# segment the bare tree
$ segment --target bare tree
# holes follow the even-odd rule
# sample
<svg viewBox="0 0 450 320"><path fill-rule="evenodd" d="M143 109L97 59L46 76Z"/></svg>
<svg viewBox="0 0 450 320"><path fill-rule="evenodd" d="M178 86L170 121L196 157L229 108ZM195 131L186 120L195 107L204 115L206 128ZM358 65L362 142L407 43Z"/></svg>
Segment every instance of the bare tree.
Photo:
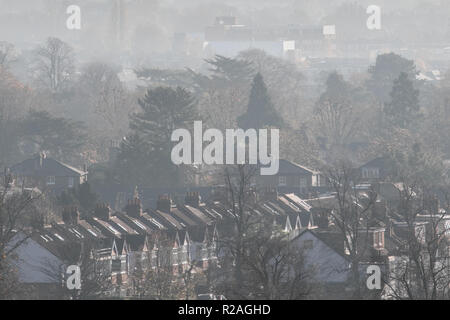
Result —
<svg viewBox="0 0 450 320"><path fill-rule="evenodd" d="M350 270L351 277L350 282L354 299L359 299L363 298L363 292L361 286L361 276L360 265L367 253L369 246L369 229L374 221L374 207L377 196L373 190L368 190L361 194L356 187L359 178L359 174L355 172L351 165L345 162L341 162L334 167L331 167L325 170L325 175L335 193L336 203L330 207L330 222L334 225L335 229L340 235L344 243L345 250L351 263Z"/></svg>
<svg viewBox="0 0 450 320"><path fill-rule="evenodd" d="M14 61L15 58L14 45L8 42L2 41L0 41L0 69L6 69L8 68L10 63Z"/></svg>
<svg viewBox="0 0 450 320"><path fill-rule="evenodd" d="M398 243L398 249L390 263L390 271L385 278L386 288L385 294L387 298L400 299L414 299L427 300L450 299L450 266L449 243L449 218L447 214L450 207L448 187L444 188L441 193L445 199L444 207L440 208L435 192L416 183L408 183L399 192L398 206L390 209L400 214L406 224L401 235L392 234Z"/></svg>
<svg viewBox="0 0 450 320"><path fill-rule="evenodd" d="M123 86L117 74L117 69L110 65L99 62L95 62L87 65L84 70L80 80L80 84L84 93L95 113L101 117L108 125L110 129L116 136L120 137L124 135L127 128L128 122L122 119L127 119L129 112L133 111L129 108L135 106L134 99L127 92Z"/></svg>
<svg viewBox="0 0 450 320"><path fill-rule="evenodd" d="M42 83L54 93L57 93L64 89L73 76L74 70L74 55L72 47L58 38L53 38L49 37L45 44L38 47L36 51L36 68L38 79L38 81Z"/></svg>
<svg viewBox="0 0 450 320"><path fill-rule="evenodd" d="M259 222L255 225L247 236L248 240L248 244L247 251L244 257L245 280L242 285L247 286L253 297L271 300L293 300L304 299L308 297L312 294L312 289L311 281L313 277L314 271L312 267L308 267L305 262L303 249L291 242L289 235L278 226L274 226L273 219L266 219L258 217Z"/></svg>
<svg viewBox="0 0 450 320"><path fill-rule="evenodd" d="M224 294L227 298L250 299L302 299L310 296L312 288L309 283L313 275L313 270L306 266L302 249L293 243L289 234L281 230L274 217L261 215L257 210L261 202L253 184L253 179L256 174L257 166L245 165L227 166L224 171L225 186L222 197L224 208L233 216L222 225L218 242L219 266L212 271L215 276L213 288L217 293Z"/></svg>
<svg viewBox="0 0 450 320"><path fill-rule="evenodd" d="M239 291L240 285L244 280L244 262L246 250L246 235L251 225L251 213L250 208L253 204L254 194L251 185L252 179L255 175L257 168L253 166L242 164L244 165L228 166L224 169L223 177L225 181L225 188L224 201L226 209L231 212L232 218L229 232L219 239L219 250L223 249L228 256L232 259L231 289L238 295L243 295Z"/></svg>
<svg viewBox="0 0 450 320"><path fill-rule="evenodd" d="M178 269L174 267L174 250L172 237L159 234L154 239L153 249L146 254L143 264L136 269L132 277L135 295L141 298L145 298L163 300L169 300L183 298L183 284Z"/></svg>
<svg viewBox="0 0 450 320"><path fill-rule="evenodd" d="M33 229L23 224L23 219L34 202L39 196L32 192L21 190L15 190L12 176L6 174L1 178L0 195L0 299L8 299L14 297L21 289L17 278L16 269L16 250L32 236Z"/></svg>
<svg viewBox="0 0 450 320"><path fill-rule="evenodd" d="M39 268L41 272L56 283L61 283L61 287L56 292L56 298L61 299L66 299L79 300L103 298L109 296L113 289L111 274L111 258L100 251L94 241L86 239L79 242L72 241L58 248L58 256L64 264L58 265L49 261L44 261L43 266ZM81 289L69 289L66 285L67 276L66 268L71 265L77 265L80 269L80 275Z"/></svg>

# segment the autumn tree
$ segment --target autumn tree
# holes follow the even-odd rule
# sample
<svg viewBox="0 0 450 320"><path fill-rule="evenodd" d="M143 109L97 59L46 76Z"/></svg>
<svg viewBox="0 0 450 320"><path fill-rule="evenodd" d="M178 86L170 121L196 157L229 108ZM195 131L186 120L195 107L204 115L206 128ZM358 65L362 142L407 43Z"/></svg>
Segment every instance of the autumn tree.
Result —
<svg viewBox="0 0 450 320"><path fill-rule="evenodd" d="M14 45L8 42L2 41L0 41L0 69L8 69L9 65L13 62L16 56Z"/></svg>

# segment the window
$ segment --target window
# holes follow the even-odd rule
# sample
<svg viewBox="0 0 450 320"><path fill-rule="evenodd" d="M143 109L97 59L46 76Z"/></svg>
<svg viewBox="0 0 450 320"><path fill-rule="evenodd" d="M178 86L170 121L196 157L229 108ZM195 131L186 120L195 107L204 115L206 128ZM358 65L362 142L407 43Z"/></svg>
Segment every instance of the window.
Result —
<svg viewBox="0 0 450 320"><path fill-rule="evenodd" d="M374 232L374 246L375 248L379 247L379 241L380 243L379 234L377 231L375 234Z"/></svg>
<svg viewBox="0 0 450 320"><path fill-rule="evenodd" d="M279 186L285 186L287 185L287 181L286 176L279 176L279 180L278 182Z"/></svg>
<svg viewBox="0 0 450 320"><path fill-rule="evenodd" d="M381 232L375 232L374 235L374 247L377 248L382 248L384 247L383 240L383 233Z"/></svg>
<svg viewBox="0 0 450 320"><path fill-rule="evenodd" d="M300 177L300 179L299 184L300 188L307 188L307 179L302 177Z"/></svg>
<svg viewBox="0 0 450 320"><path fill-rule="evenodd" d="M73 177L69 177L68 180L68 186L69 188L73 188L74 186L74 179Z"/></svg>
<svg viewBox="0 0 450 320"><path fill-rule="evenodd" d="M379 178L379 168L363 168L362 171L362 177L365 178Z"/></svg>
<svg viewBox="0 0 450 320"><path fill-rule="evenodd" d="M47 179L47 185L55 185L55 176L48 176Z"/></svg>
<svg viewBox="0 0 450 320"><path fill-rule="evenodd" d="M304 249L312 249L313 247L313 240L305 240L304 239L303 244Z"/></svg>
<svg viewBox="0 0 450 320"><path fill-rule="evenodd" d="M371 172L370 173L370 177L373 178L379 178L379 169L377 168L372 168Z"/></svg>
<svg viewBox="0 0 450 320"><path fill-rule="evenodd" d="M121 271L122 263L120 259L113 259L111 263L112 263L111 268L112 268L112 272L119 272Z"/></svg>
<svg viewBox="0 0 450 320"><path fill-rule="evenodd" d="M317 187L321 186L320 174L314 174L312 177L312 185L313 187Z"/></svg>

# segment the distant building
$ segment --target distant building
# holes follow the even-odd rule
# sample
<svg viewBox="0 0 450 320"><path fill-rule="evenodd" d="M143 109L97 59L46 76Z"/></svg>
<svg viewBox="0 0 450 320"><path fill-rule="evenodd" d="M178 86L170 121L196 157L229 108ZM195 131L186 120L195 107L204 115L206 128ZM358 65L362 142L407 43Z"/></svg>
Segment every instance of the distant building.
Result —
<svg viewBox="0 0 450 320"><path fill-rule="evenodd" d="M52 158L47 157L44 153L40 153L39 155L15 165L10 168L10 172L14 176L16 185L23 185L27 187L37 187L42 190L50 190L56 193L61 192L69 188L74 188L86 181L87 181L87 169L80 170L56 160Z"/></svg>
<svg viewBox="0 0 450 320"><path fill-rule="evenodd" d="M394 168L394 161L387 157L379 157L370 161L363 165L359 168L362 180L372 182L378 181L382 181L393 174Z"/></svg>
<svg viewBox="0 0 450 320"><path fill-rule="evenodd" d="M258 176L257 179L256 184L263 187L277 187L282 192L292 192L306 194L316 187L321 187L325 186L325 179L319 172L289 161L280 158L279 163L279 170L277 174L272 176Z"/></svg>
<svg viewBox="0 0 450 320"><path fill-rule="evenodd" d="M272 30L256 30L244 25L240 25L236 23L236 17L217 17L213 26L210 26L205 29L205 41L203 45L203 49L206 56L221 55L229 57L235 57L239 52L251 49L258 49L266 51L269 54L282 58L290 57L295 50L295 41L279 35L278 32L272 32Z"/></svg>

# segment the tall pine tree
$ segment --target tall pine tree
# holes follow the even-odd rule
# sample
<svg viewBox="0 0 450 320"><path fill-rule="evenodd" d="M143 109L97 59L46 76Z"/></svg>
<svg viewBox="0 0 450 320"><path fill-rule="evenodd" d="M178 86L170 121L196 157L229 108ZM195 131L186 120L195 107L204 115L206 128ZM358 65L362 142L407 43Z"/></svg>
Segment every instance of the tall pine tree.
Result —
<svg viewBox="0 0 450 320"><path fill-rule="evenodd" d="M147 139L154 149L163 149L171 146L171 137L173 130L181 128L187 128L192 125L194 120L200 120L195 105L195 101L190 92L183 88L158 87L153 89L149 89L143 99L139 99L139 104L141 108L141 112L133 115L130 126L134 133L139 135Z"/></svg>
<svg viewBox="0 0 450 320"><path fill-rule="evenodd" d="M384 111L388 118L394 126L402 128L410 127L418 119L420 115L419 92L414 86L413 82L411 81L406 73L401 73L399 77L395 81L390 95L391 97L391 102L385 105Z"/></svg>
<svg viewBox="0 0 450 320"><path fill-rule="evenodd" d="M181 128L191 128L195 120L201 120L196 109L195 101L190 92L183 88L158 87L153 89L149 89L143 99L138 100L142 111L134 114L131 119L130 127L134 132L123 142L115 165L115 169L121 183L130 185L149 186L168 186L179 185L183 180L181 169L173 164L170 157L171 151L174 144L171 140L171 136L174 130Z"/></svg>
<svg viewBox="0 0 450 320"><path fill-rule="evenodd" d="M253 128L258 129L270 126L281 128L285 124L282 118L275 109L267 90L267 88L260 73L257 73L253 80L247 111L238 118L238 124L240 128L245 129Z"/></svg>

